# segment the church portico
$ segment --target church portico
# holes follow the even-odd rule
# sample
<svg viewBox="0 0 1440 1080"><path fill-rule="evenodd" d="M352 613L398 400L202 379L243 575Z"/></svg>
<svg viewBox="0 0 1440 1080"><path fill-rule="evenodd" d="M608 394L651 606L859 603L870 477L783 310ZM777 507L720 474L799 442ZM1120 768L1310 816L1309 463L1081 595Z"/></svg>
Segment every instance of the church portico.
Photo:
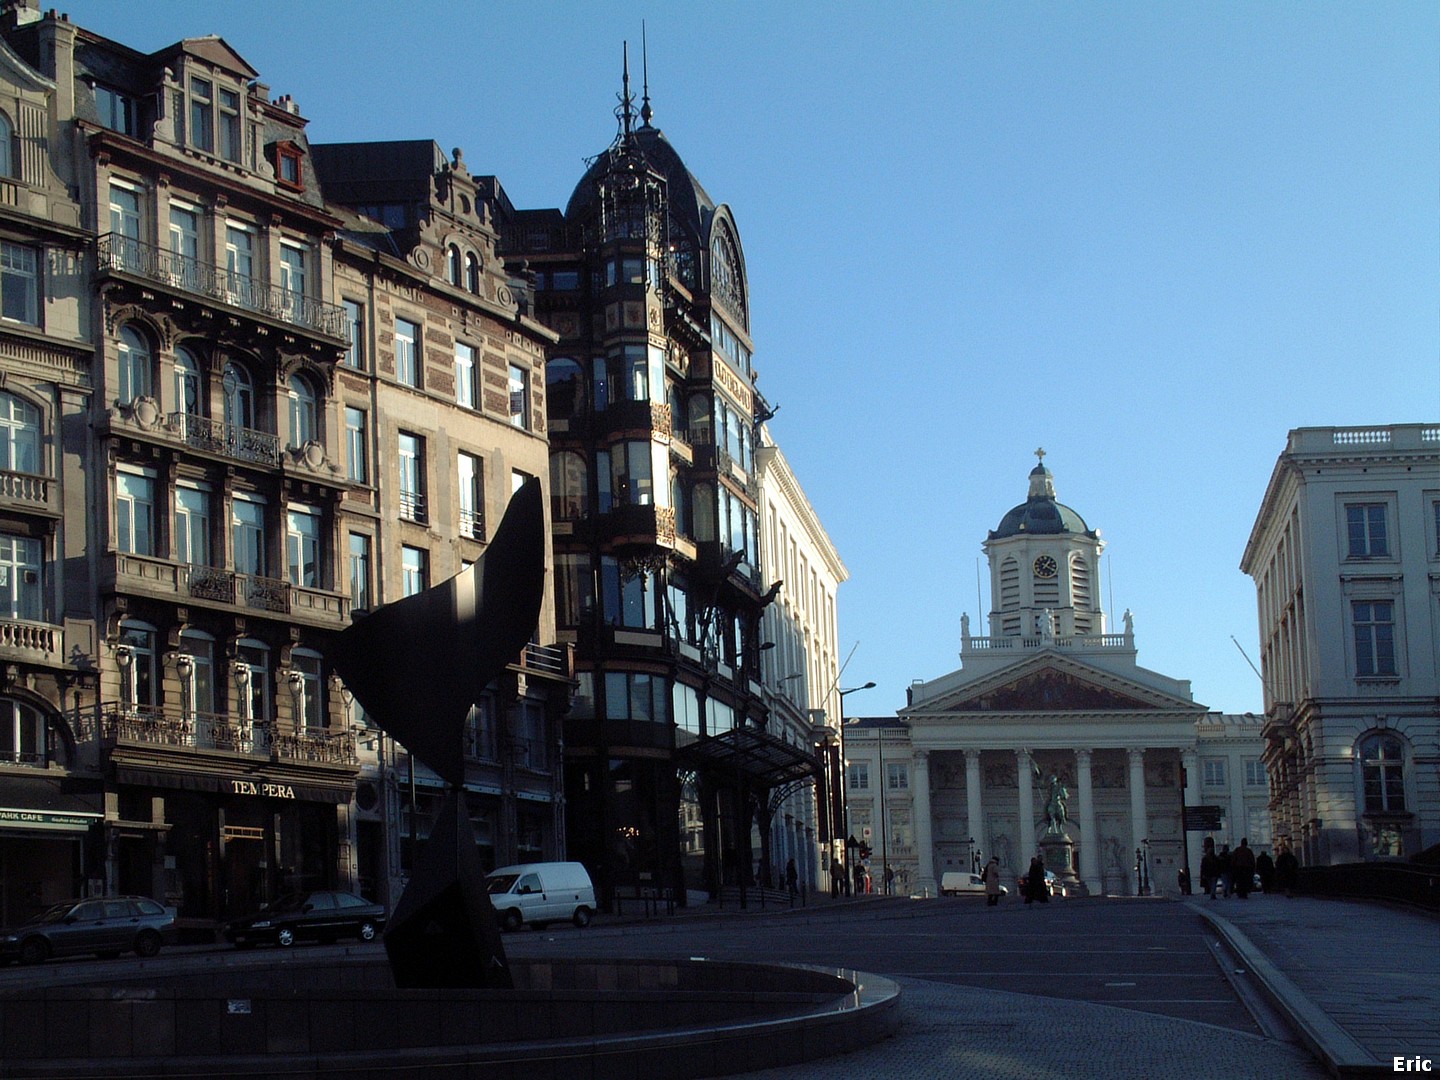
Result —
<svg viewBox="0 0 1440 1080"><path fill-rule="evenodd" d="M998 858L1005 881L1013 882L1042 850L1058 876L1094 895L1132 895L1143 888L1175 890L1187 859L1181 808L1221 801L1201 785L1200 750L1205 739L1245 737L1239 718L1216 717L1193 699L1188 681L1171 678L1138 665L1134 616L1124 612L1122 633L1108 633L1096 583L1103 542L1075 511L1057 502L1051 472L1041 464L1031 471L1028 501L1012 509L983 544L990 563L991 593L988 635L972 635L968 615L961 616L960 669L913 685L900 715L928 790L913 791L917 824L913 881L924 888L947 872L976 870L993 855ZM1246 826L1253 801L1245 792L1226 792L1227 828ZM1187 865L1198 871L1198 835Z"/></svg>

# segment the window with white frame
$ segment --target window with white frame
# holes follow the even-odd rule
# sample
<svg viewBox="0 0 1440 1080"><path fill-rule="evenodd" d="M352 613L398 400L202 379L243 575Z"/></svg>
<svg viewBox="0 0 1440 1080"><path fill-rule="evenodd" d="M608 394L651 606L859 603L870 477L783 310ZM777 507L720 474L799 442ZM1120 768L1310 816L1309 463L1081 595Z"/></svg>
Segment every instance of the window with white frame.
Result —
<svg viewBox="0 0 1440 1080"><path fill-rule="evenodd" d="M200 214L196 209L172 201L169 210L170 215L169 230L169 248L172 255L180 257L176 262L193 261L200 259ZM182 266L172 266L172 273L181 273Z"/></svg>
<svg viewBox="0 0 1440 1080"><path fill-rule="evenodd" d="M322 563L321 514L317 508L307 506L293 505L287 510L287 565L291 584L308 588L320 588Z"/></svg>
<svg viewBox="0 0 1440 1080"><path fill-rule="evenodd" d="M39 283L37 254L34 248L8 242L0 242L0 317L6 320L34 326L39 324Z"/></svg>
<svg viewBox="0 0 1440 1080"><path fill-rule="evenodd" d="M364 369L364 339L365 329L364 306L356 301L344 298L343 305L347 316L349 344L344 361L346 366L359 370Z"/></svg>
<svg viewBox="0 0 1440 1080"><path fill-rule="evenodd" d="M289 243L282 243L280 249L280 287L283 291L282 310L286 318L299 319L304 317L306 286L306 251L302 247Z"/></svg>
<svg viewBox="0 0 1440 1080"><path fill-rule="evenodd" d="M231 162L240 163L242 159L242 145L241 98L237 91L221 87L218 93L218 121L217 125L218 143L217 153L220 157Z"/></svg>
<svg viewBox="0 0 1440 1080"><path fill-rule="evenodd" d="M1226 759L1222 758L1211 758L1207 757L1202 760L1203 778L1203 784L1207 787L1224 787L1227 783Z"/></svg>
<svg viewBox="0 0 1440 1080"><path fill-rule="evenodd" d="M1356 659L1356 674L1360 677L1388 677L1396 675L1394 602L1387 600L1358 600L1352 602L1352 620Z"/></svg>
<svg viewBox="0 0 1440 1080"><path fill-rule="evenodd" d="M141 215L140 196L137 189L111 181L108 188L109 196L110 231L118 236L139 241L141 234Z"/></svg>
<svg viewBox="0 0 1440 1080"><path fill-rule="evenodd" d="M214 86L211 80L192 76L189 81L189 121L188 142L193 148L208 153L214 153Z"/></svg>
<svg viewBox="0 0 1440 1080"><path fill-rule="evenodd" d="M485 539L483 505L483 461L477 455L461 452L457 456L458 489L459 497L459 530L461 535L475 539Z"/></svg>
<svg viewBox="0 0 1440 1080"><path fill-rule="evenodd" d="M1247 786L1264 786L1268 782L1266 770L1262 759L1246 759L1244 763L1245 771L1245 782Z"/></svg>
<svg viewBox="0 0 1440 1080"><path fill-rule="evenodd" d="M467 253L465 258L466 270L466 287L470 292L478 295L481 291L481 276L479 259L472 253Z"/></svg>
<svg viewBox="0 0 1440 1080"><path fill-rule="evenodd" d="M416 388L420 388L420 328L418 324L398 317L395 321L394 344L395 348L396 378L400 383Z"/></svg>
<svg viewBox="0 0 1440 1080"><path fill-rule="evenodd" d="M530 393L528 372L520 365L510 364L508 382L509 394L509 412L510 422L515 426L526 430L530 430Z"/></svg>
<svg viewBox="0 0 1440 1080"><path fill-rule="evenodd" d="M7 533L0 533L0 618L15 620L41 621L43 613L43 563L41 540Z"/></svg>
<svg viewBox="0 0 1440 1080"><path fill-rule="evenodd" d="M9 698L0 698L0 762L42 768L48 764L46 725L40 713L32 707Z"/></svg>
<svg viewBox="0 0 1440 1080"><path fill-rule="evenodd" d="M253 383L248 370L242 365L232 361L226 363L222 377L224 393L224 419L226 424L242 429L253 429L255 425L255 395Z"/></svg>
<svg viewBox="0 0 1440 1080"><path fill-rule="evenodd" d="M452 244L446 248L446 277L449 284L458 287L462 284L462 258L458 247Z"/></svg>
<svg viewBox="0 0 1440 1080"><path fill-rule="evenodd" d="M476 350L474 346L461 342L455 342L455 378L457 403L467 408L473 409L477 407L475 371Z"/></svg>
<svg viewBox="0 0 1440 1080"><path fill-rule="evenodd" d="M139 397L151 396L151 372L152 356L148 345L144 338L129 326L120 329L118 351L118 402L123 405L131 404Z"/></svg>
<svg viewBox="0 0 1440 1080"><path fill-rule="evenodd" d="M1359 504L1347 504L1345 508L1348 540L1348 557L1354 559L1388 557L1390 553L1387 524L1387 505L1383 503L1363 503Z"/></svg>
<svg viewBox="0 0 1440 1080"><path fill-rule="evenodd" d="M180 634L180 651L191 658L192 667L189 692L191 712L203 715L213 715L219 711L216 706L215 657L215 642L213 637L203 632L187 629Z"/></svg>
<svg viewBox="0 0 1440 1080"><path fill-rule="evenodd" d="M867 762L850 762L847 768L847 783L850 790L854 791L869 790L869 771Z"/></svg>
<svg viewBox="0 0 1440 1080"><path fill-rule="evenodd" d="M155 474L148 470L132 470L127 468L116 470L115 503L116 533L117 548L120 552L138 555L153 556L155 539L154 521L155 503Z"/></svg>
<svg viewBox="0 0 1440 1080"><path fill-rule="evenodd" d="M300 725L312 733L327 728L324 698L324 680L322 676L322 658L320 654L309 649L295 648L291 654L291 669L300 675Z"/></svg>
<svg viewBox="0 0 1440 1080"><path fill-rule="evenodd" d="M1402 813L1406 811L1404 746L1400 739L1393 735L1381 733L1364 737L1359 744L1359 756L1365 814Z"/></svg>
<svg viewBox="0 0 1440 1080"><path fill-rule="evenodd" d="M368 447L366 414L364 410L348 406L345 409L346 439L346 457L347 479L357 483L366 483L368 475L367 463Z"/></svg>
<svg viewBox="0 0 1440 1080"><path fill-rule="evenodd" d="M174 556L177 561L197 566L210 566L210 540L212 524L211 505L212 497L209 485L199 481L183 481L176 483L175 498Z"/></svg>
<svg viewBox="0 0 1440 1080"><path fill-rule="evenodd" d="M271 650L264 642L254 639L241 639L236 646L237 659L248 666L250 672L248 701L242 702L242 710L248 719L265 722L273 719L271 669Z"/></svg>
<svg viewBox="0 0 1440 1080"><path fill-rule="evenodd" d="M159 680L157 666L157 632L154 626L136 621L126 620L121 623L121 645L128 650L128 662L122 666L122 697L128 704L138 706L156 706L159 702Z"/></svg>
<svg viewBox="0 0 1440 1080"><path fill-rule="evenodd" d="M0 392L0 469L36 475L41 472L40 451L41 444L40 417L38 409L12 394Z"/></svg>
<svg viewBox="0 0 1440 1080"><path fill-rule="evenodd" d="M355 610L368 610L371 606L371 539L367 534L349 533L349 544L348 563L351 603Z"/></svg>
<svg viewBox="0 0 1440 1080"><path fill-rule="evenodd" d="M230 278L229 285L231 293L246 302L254 302L248 291L254 276L254 233L248 226L227 222L226 231L226 268Z"/></svg>
<svg viewBox="0 0 1440 1080"><path fill-rule="evenodd" d="M231 513L233 567L239 573L263 577L268 575L268 562L266 554L265 529L267 506L263 497L255 494L246 493L236 495L232 501Z"/></svg>
<svg viewBox="0 0 1440 1080"><path fill-rule="evenodd" d="M402 431L397 436L397 457L399 489L400 515L402 519L423 523L427 520L425 494L425 463L424 440L421 436Z"/></svg>
<svg viewBox="0 0 1440 1080"><path fill-rule="evenodd" d="M310 381L302 375L292 375L288 380L289 427L290 445L294 448L299 448L319 438L319 408L317 396Z"/></svg>
<svg viewBox="0 0 1440 1080"><path fill-rule="evenodd" d="M203 416L204 408L203 380L199 363L193 354L187 349L181 348L176 350L173 374L177 411L184 416Z"/></svg>
<svg viewBox="0 0 1440 1080"><path fill-rule="evenodd" d="M401 586L402 596L411 596L428 589L428 552L422 549L406 545L402 547L402 573Z"/></svg>
<svg viewBox="0 0 1440 1080"><path fill-rule="evenodd" d="M903 763L886 762L887 775L886 779L888 791L908 791L908 765Z"/></svg>

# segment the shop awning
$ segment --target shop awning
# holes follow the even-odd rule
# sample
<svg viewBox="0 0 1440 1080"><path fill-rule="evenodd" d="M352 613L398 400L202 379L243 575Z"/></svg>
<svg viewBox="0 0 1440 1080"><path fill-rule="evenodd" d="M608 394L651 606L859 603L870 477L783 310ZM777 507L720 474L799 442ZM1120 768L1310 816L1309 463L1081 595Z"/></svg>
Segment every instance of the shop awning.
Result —
<svg viewBox="0 0 1440 1080"><path fill-rule="evenodd" d="M41 775L33 778L9 775L0 777L0 829L53 832L84 832L103 818L103 795L98 785L66 781Z"/></svg>
<svg viewBox="0 0 1440 1080"><path fill-rule="evenodd" d="M700 739L676 751L677 760L695 765L742 774L749 781L760 786L770 787L822 774L822 764L817 756L756 727L743 726Z"/></svg>
<svg viewBox="0 0 1440 1080"><path fill-rule="evenodd" d="M291 778L259 772L242 776L231 774L191 773L123 766L116 766L116 782L122 784L218 793L237 797L337 803L349 803L354 793L354 783L333 784L298 782Z"/></svg>

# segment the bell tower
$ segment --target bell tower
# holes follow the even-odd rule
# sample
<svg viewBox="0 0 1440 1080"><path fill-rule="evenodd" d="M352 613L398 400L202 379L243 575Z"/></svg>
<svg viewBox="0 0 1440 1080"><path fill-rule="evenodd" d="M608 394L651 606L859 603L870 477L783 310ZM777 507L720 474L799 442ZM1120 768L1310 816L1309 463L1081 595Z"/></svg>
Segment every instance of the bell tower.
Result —
<svg viewBox="0 0 1440 1080"><path fill-rule="evenodd" d="M1100 601L1099 558L1104 546L1097 530L1090 530L1079 514L1057 501L1052 472L1042 462L1047 453L1041 448L1035 451L1039 463L1030 471L1027 501L1011 509L982 545L989 559L992 597L988 628L991 638L1020 638L1029 641L1104 634L1106 622Z"/></svg>

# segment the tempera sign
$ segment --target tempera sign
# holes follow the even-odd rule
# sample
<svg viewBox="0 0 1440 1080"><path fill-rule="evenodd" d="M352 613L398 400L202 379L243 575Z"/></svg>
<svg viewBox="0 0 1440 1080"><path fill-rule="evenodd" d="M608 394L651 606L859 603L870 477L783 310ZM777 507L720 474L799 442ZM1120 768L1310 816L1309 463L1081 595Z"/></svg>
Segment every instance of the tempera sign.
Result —
<svg viewBox="0 0 1440 1080"><path fill-rule="evenodd" d="M233 794L273 798L296 799L293 786L283 784L268 782L236 779L230 781Z"/></svg>

